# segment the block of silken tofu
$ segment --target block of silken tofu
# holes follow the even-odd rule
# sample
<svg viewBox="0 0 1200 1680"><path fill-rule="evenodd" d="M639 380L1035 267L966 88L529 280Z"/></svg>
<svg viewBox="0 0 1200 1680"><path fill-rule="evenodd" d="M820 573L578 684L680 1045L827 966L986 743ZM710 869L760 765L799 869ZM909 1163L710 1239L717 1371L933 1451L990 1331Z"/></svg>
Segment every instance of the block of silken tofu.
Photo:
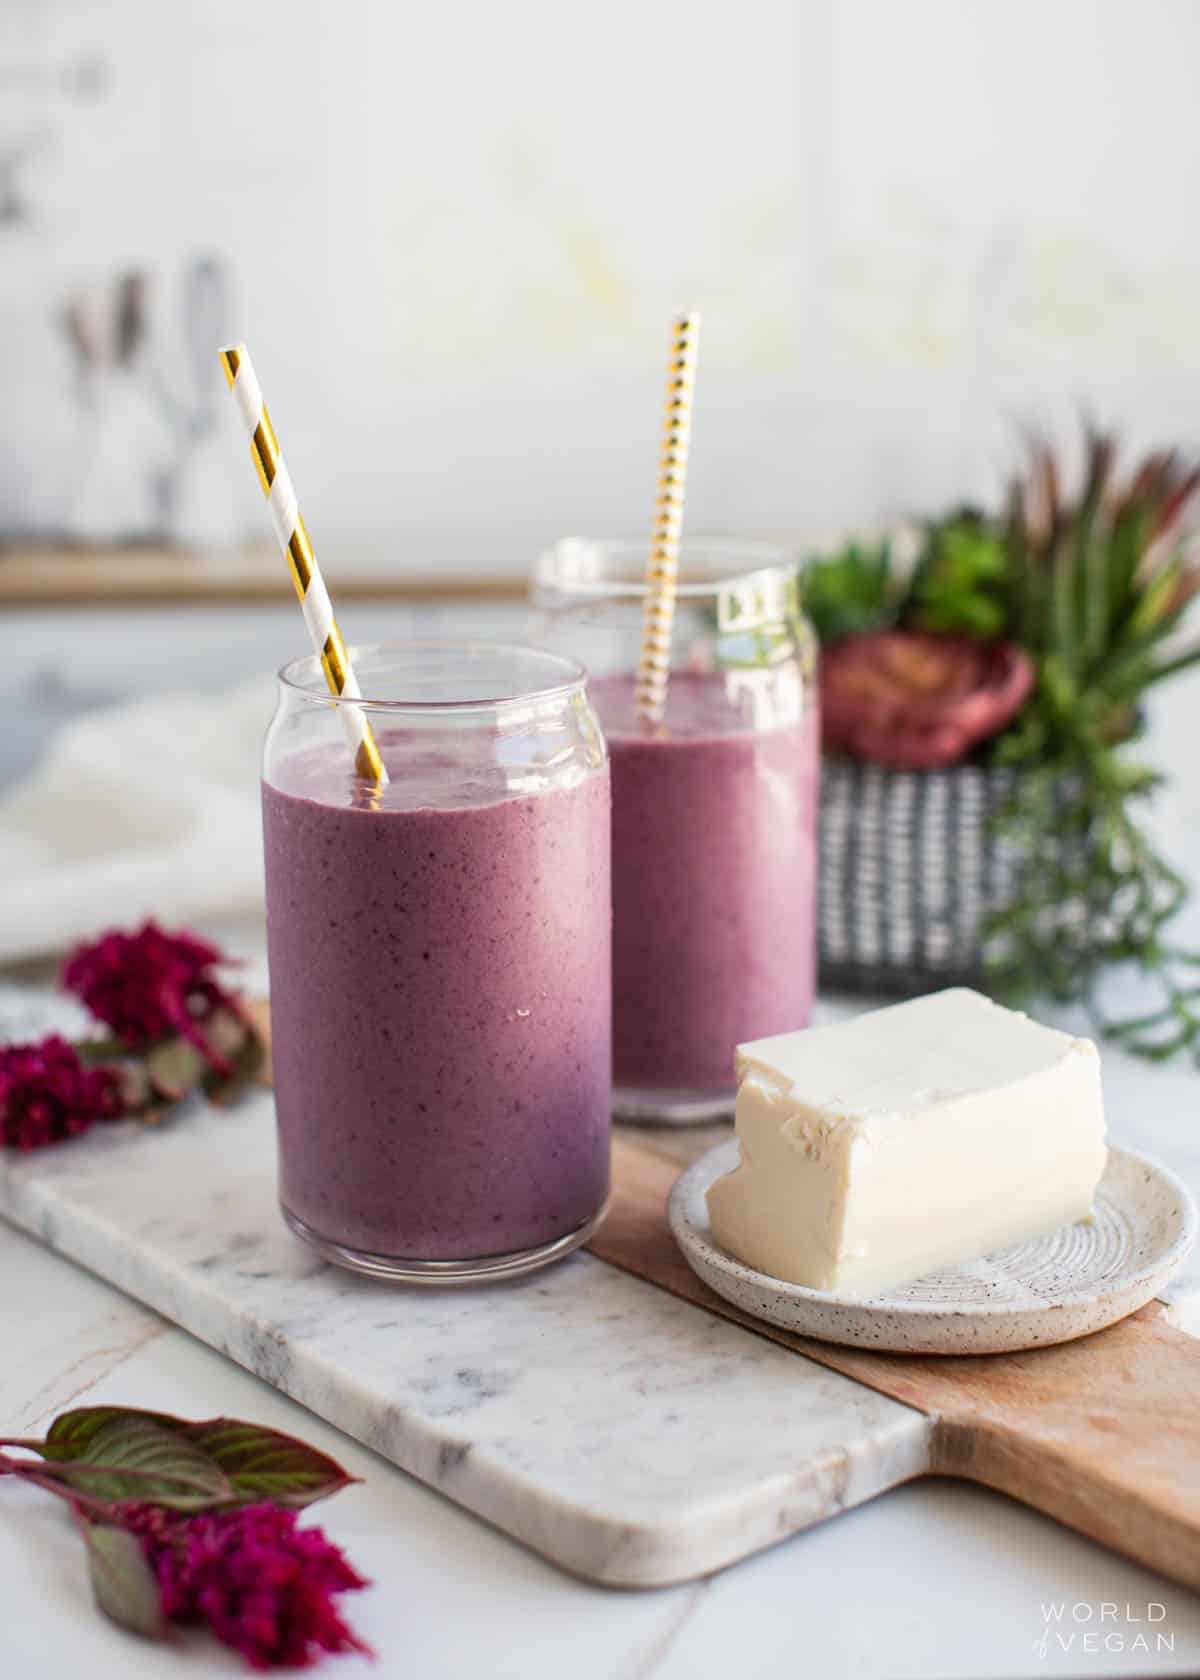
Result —
<svg viewBox="0 0 1200 1680"><path fill-rule="evenodd" d="M861 1297L892 1290L935 1271L1044 1234L1088 1215L1107 1156L1098 1053L1092 1042L1038 1024L969 989L955 988L834 1024L746 1043L737 1050L736 1128L742 1163L710 1187L708 1203L714 1238L727 1252L760 1272L813 1289Z"/></svg>

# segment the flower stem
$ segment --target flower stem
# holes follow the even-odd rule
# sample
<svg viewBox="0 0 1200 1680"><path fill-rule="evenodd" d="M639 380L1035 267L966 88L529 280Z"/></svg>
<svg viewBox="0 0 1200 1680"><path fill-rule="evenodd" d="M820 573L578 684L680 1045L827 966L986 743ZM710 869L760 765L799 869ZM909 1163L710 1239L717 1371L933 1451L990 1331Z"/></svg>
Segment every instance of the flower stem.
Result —
<svg viewBox="0 0 1200 1680"><path fill-rule="evenodd" d="M0 1475L11 1474L68 1502L74 1510L82 1514L89 1510L102 1514L110 1510L112 1502L97 1498L59 1481L52 1474L45 1472L39 1464L12 1458L0 1451Z"/></svg>

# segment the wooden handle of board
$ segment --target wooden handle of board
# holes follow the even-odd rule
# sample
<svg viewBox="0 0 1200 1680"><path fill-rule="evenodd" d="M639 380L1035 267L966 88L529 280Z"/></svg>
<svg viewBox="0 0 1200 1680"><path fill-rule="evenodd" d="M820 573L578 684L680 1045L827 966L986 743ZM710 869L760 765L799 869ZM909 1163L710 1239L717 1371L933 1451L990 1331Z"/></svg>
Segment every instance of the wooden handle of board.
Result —
<svg viewBox="0 0 1200 1680"><path fill-rule="evenodd" d="M1145 1309L1106 1331L1058 1347L999 1357L949 1359L945 1373L927 1370L934 1361L914 1361L914 1402L937 1417L932 1469L991 1486L1192 1589L1200 1588L1200 1340L1173 1328L1155 1309Z"/></svg>
<svg viewBox="0 0 1200 1680"><path fill-rule="evenodd" d="M1118 1324L1082 1340L1020 1354L944 1357L878 1354L802 1338L753 1318L717 1296L691 1272L670 1234L665 1217L666 1196L681 1166L648 1144L618 1135L614 1140L614 1190L609 1216L588 1247L601 1258L915 1408L935 1421L929 1471L986 1484L1189 1587L1200 1589L1200 1341L1169 1326L1156 1303Z"/></svg>

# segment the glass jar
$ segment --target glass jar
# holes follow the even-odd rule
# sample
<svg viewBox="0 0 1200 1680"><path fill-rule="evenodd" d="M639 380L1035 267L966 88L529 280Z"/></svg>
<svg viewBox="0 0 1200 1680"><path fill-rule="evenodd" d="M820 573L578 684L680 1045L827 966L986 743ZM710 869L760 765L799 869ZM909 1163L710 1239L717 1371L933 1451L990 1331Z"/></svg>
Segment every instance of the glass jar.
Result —
<svg viewBox="0 0 1200 1680"><path fill-rule="evenodd" d="M540 639L588 664L590 693L608 740L613 782L614 1036L615 1114L620 1118L684 1124L730 1113L735 1095L735 1045L807 1025L815 987L816 834L819 770L815 637L799 610L798 563L784 548L745 542L696 541L683 544L667 706L662 724L645 724L636 714L632 693L642 633L645 544L568 538L541 555L532 580Z"/></svg>
<svg viewBox="0 0 1200 1680"><path fill-rule="evenodd" d="M282 1210L291 1229L327 1259L373 1275L415 1282L471 1281L519 1275L563 1255L586 1239L599 1220L608 1192L611 1079L609 765L580 664L540 650L473 643L413 643L356 649L351 658L364 700L332 699L316 657L300 658L280 672L277 710L267 735L262 785L273 1047ZM357 706L375 735L390 777L382 787L358 778L340 711Z"/></svg>

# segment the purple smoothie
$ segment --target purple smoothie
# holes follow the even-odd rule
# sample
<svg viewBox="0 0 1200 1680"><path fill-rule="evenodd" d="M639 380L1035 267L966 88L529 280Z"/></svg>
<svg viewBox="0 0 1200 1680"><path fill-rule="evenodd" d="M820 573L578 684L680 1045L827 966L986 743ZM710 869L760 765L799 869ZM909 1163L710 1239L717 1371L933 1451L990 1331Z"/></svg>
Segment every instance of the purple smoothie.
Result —
<svg viewBox="0 0 1200 1680"><path fill-rule="evenodd" d="M365 808L342 747L307 748L282 761L263 785L268 934L282 1203L319 1237L357 1250L398 1257L455 1260L511 1253L555 1241L596 1214L608 1191L610 1116L609 775L603 766L570 785L515 796L490 761L466 769L457 739L452 760L430 751L429 742L397 732L379 737L391 780L381 809Z"/></svg>
<svg viewBox="0 0 1200 1680"><path fill-rule="evenodd" d="M665 729L651 730L635 717L632 676L605 677L588 684L609 743L613 796L614 1078L620 1091L730 1092L734 1084L734 1050L737 1043L806 1026L815 990L815 906L819 741L815 708L790 724L759 730L739 721L726 698L724 676L683 672L671 674Z"/></svg>

